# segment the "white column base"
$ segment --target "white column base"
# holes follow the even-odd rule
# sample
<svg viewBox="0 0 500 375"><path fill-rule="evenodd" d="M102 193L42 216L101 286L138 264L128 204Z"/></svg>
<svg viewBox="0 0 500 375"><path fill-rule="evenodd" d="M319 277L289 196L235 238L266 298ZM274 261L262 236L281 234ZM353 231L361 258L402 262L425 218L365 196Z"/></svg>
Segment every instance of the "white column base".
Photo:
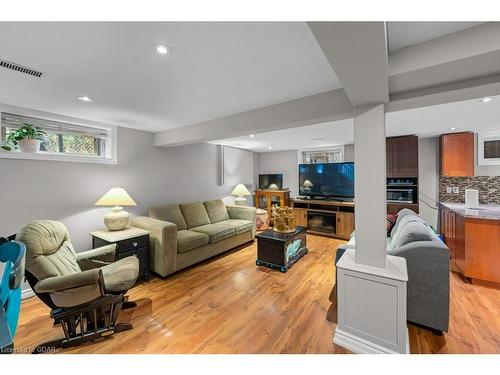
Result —
<svg viewBox="0 0 500 375"><path fill-rule="evenodd" d="M408 331L406 328L406 349L404 353L401 353L376 344L357 336L348 333L341 330L337 327L333 340L334 343L357 354L410 354L410 349L409 342Z"/></svg>
<svg viewBox="0 0 500 375"><path fill-rule="evenodd" d="M355 262L355 249L347 249L337 264L337 273L338 323L333 342L356 353L409 353L409 343L406 316L406 292L407 276L406 261L403 257L386 256L386 264L384 268L363 265Z"/></svg>

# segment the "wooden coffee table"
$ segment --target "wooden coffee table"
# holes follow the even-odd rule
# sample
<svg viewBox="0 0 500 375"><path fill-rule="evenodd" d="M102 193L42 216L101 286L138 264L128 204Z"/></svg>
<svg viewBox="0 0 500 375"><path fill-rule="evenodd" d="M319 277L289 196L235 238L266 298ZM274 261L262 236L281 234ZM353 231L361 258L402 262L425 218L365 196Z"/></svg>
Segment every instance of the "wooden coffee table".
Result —
<svg viewBox="0 0 500 375"><path fill-rule="evenodd" d="M265 266L271 268L278 269L282 272L286 272L292 265L308 252L306 241L306 227L297 226L294 232L288 233L280 233L271 229L256 235L257 241L257 255L256 266Z"/></svg>

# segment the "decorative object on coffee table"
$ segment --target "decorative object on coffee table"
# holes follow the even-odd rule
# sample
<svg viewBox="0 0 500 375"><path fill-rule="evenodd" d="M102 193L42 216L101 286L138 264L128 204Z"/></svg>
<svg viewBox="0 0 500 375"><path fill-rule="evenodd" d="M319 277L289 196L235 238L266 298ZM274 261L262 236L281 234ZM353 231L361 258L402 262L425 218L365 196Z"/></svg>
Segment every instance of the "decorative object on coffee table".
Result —
<svg viewBox="0 0 500 375"><path fill-rule="evenodd" d="M278 208L273 210L273 215L274 223L273 230L277 232L285 233L294 232L295 230L295 219L293 214L293 210L287 206L284 208Z"/></svg>
<svg viewBox="0 0 500 375"><path fill-rule="evenodd" d="M236 198L235 199L235 205L242 206L247 206L247 200L244 196L250 196L251 194L248 190L244 184L238 184L233 190L231 194L231 195L236 196L238 197Z"/></svg>
<svg viewBox="0 0 500 375"><path fill-rule="evenodd" d="M104 223L110 231L116 231L125 229L129 224L130 219L129 214L120 206L134 206L137 204L124 189L119 187L112 188L94 204L97 206L113 206L112 211L107 213L104 217Z"/></svg>
<svg viewBox="0 0 500 375"><path fill-rule="evenodd" d="M292 265L308 252L306 240L306 228L297 226L293 232L289 233L280 233L273 230L268 230L262 233L256 235L257 241L257 255L256 266L265 266L271 268L278 269L282 272L286 272Z"/></svg>
<svg viewBox="0 0 500 375"><path fill-rule="evenodd" d="M98 230L91 232L92 240L92 247L96 248L112 244L116 244L116 261L130 256L136 256L139 261L139 277L141 277L145 280L147 280L149 276L149 238L150 232L139 228L130 227L120 231L110 231L106 229Z"/></svg>
<svg viewBox="0 0 500 375"><path fill-rule="evenodd" d="M269 229L269 214L266 210L257 208L259 209L256 209L256 230L261 231L263 231Z"/></svg>

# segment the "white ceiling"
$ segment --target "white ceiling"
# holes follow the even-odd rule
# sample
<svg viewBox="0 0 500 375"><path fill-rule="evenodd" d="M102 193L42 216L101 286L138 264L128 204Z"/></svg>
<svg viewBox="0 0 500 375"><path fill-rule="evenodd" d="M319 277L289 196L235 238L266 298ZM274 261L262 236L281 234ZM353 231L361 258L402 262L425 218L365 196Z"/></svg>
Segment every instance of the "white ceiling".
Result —
<svg viewBox="0 0 500 375"><path fill-rule="evenodd" d="M429 137L447 133L462 131L475 131L495 129L500 131L500 97L494 97L491 102L485 103L478 99L461 102L425 107L396 112L387 113L387 135L392 136L416 134L422 137ZM333 146L354 143L353 120L343 120L259 134L255 134L253 138L249 136L219 140L211 142L258 152L269 152ZM449 129L453 127L457 128L455 130ZM267 149L271 146L272 150Z"/></svg>
<svg viewBox="0 0 500 375"><path fill-rule="evenodd" d="M45 74L39 79L0 67L0 103L13 105L85 119L153 131L164 130L286 101L338 88L340 84L306 23L301 22L245 23L55 23L13 23L0 23L0 58L40 70ZM153 47L158 41L166 44L174 50L170 56L161 56L155 53ZM77 100L78 95L93 97L94 103L84 103Z"/></svg>
<svg viewBox="0 0 500 375"><path fill-rule="evenodd" d="M387 25L388 43L389 53L399 49L436 38L482 24L483 22L388 22Z"/></svg>

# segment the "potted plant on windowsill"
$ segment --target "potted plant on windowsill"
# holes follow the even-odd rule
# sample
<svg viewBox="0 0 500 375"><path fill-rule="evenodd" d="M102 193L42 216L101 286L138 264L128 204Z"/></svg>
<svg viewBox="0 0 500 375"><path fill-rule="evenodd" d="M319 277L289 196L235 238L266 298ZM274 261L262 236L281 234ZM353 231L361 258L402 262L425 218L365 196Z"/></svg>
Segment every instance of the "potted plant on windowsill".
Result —
<svg viewBox="0 0 500 375"><path fill-rule="evenodd" d="M1 148L7 151L12 151L18 148L21 152L28 153L35 153L39 152L42 139L46 137L46 133L38 128L32 125L33 124L23 123L23 126L19 128L8 134L5 144Z"/></svg>

